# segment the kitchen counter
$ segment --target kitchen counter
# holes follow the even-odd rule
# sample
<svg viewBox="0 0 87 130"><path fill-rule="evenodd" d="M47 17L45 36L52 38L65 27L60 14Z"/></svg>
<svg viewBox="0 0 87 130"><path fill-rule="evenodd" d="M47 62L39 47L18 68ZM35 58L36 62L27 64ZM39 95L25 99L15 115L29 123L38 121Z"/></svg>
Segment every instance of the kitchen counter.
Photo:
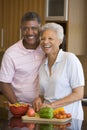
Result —
<svg viewBox="0 0 87 130"><path fill-rule="evenodd" d="M22 118L18 118L12 117L12 118L8 120L8 110L4 108L0 108L0 130L87 130L87 121L84 120L84 121L73 119L69 122L60 124L59 123L55 124L49 123L51 124L39 124L39 122L34 124L32 121L32 123L26 122L24 122L20 119Z"/></svg>

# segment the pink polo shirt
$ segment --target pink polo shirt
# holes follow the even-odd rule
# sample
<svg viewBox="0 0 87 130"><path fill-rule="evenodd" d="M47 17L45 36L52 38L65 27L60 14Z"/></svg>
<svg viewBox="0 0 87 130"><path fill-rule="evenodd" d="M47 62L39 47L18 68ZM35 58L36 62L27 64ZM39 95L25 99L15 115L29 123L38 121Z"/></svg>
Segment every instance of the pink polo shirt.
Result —
<svg viewBox="0 0 87 130"><path fill-rule="evenodd" d="M38 71L41 64L44 58L44 54L41 48L39 46L36 50L32 50L26 49L23 47L22 40L21 40L9 48L7 50L4 55L2 62L2 64L0 72L0 81L8 83L11 83L14 91L17 97L18 101L23 102L27 102L32 103L32 102L38 95L38 88L39 90L38 81Z"/></svg>

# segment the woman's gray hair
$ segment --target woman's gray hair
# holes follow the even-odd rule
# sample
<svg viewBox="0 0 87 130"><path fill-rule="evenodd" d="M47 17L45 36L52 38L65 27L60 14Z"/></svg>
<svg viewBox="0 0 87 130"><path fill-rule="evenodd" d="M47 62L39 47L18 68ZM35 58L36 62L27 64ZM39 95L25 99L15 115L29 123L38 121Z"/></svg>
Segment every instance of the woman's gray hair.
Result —
<svg viewBox="0 0 87 130"><path fill-rule="evenodd" d="M48 23L44 24L41 28L41 30L42 34L45 30L49 29L53 30L57 32L58 40L59 38L62 42L63 41L64 35L64 31L63 27L59 24L55 23Z"/></svg>

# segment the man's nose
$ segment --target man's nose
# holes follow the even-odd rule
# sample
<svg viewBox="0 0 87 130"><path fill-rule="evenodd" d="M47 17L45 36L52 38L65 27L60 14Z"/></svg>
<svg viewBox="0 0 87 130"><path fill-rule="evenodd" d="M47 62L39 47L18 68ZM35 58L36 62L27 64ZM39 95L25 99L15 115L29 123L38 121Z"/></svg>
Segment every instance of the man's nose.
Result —
<svg viewBox="0 0 87 130"><path fill-rule="evenodd" d="M25 27L22 29L24 33L32 34L33 30L32 27Z"/></svg>
<svg viewBox="0 0 87 130"><path fill-rule="evenodd" d="M30 34L32 34L33 31L31 27L28 27L26 32Z"/></svg>

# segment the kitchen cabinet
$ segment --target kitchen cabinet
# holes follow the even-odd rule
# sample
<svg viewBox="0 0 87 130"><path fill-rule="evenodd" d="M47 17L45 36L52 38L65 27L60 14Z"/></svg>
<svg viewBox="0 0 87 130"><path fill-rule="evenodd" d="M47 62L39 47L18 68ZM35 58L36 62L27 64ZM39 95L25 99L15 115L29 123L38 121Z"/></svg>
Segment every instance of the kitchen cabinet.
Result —
<svg viewBox="0 0 87 130"><path fill-rule="evenodd" d="M81 63L83 68L85 81L84 92L84 98L87 98L87 55L77 55L77 56L79 59Z"/></svg>
<svg viewBox="0 0 87 130"><path fill-rule="evenodd" d="M34 11L38 13L41 17L42 21L43 24L44 22L44 12L43 14L44 8L44 0L34 0L34 2L31 1L33 0L0 0L0 51L4 51L10 46L20 39L21 36L20 31L20 22L22 15L26 12L30 11Z"/></svg>
<svg viewBox="0 0 87 130"><path fill-rule="evenodd" d="M15 22L13 25L13 21L16 21L14 20L15 18L16 12L14 8L11 6L11 2L13 2L13 0L12 1L10 0L0 0L0 8L1 16L0 14L1 19L0 20L1 20L0 25L1 34L0 45L0 51L5 51L12 43L13 42L14 42L18 39L16 27L15 29Z"/></svg>
<svg viewBox="0 0 87 130"><path fill-rule="evenodd" d="M0 47L1 49L2 39L2 23L3 15L2 11L3 7L3 0L0 0Z"/></svg>
<svg viewBox="0 0 87 130"><path fill-rule="evenodd" d="M0 13L1 11L0 18L0 32L1 36L0 41L0 51L2 51L6 48L4 47L7 47L7 41L8 35L9 31L8 33L8 28L7 23L9 19L9 14L8 16L9 11L6 10L10 7L8 7L9 4L5 1L7 0L0 0ZM10 21L9 22L10 24Z"/></svg>
<svg viewBox="0 0 87 130"><path fill-rule="evenodd" d="M87 122L87 106L83 106L84 114L84 118Z"/></svg>
<svg viewBox="0 0 87 130"><path fill-rule="evenodd" d="M87 0L69 0L69 13L68 28L68 51L74 52L77 55L87 55L87 48L86 50L87 46L87 23L86 25L87 21L87 12L86 14L87 6Z"/></svg>

